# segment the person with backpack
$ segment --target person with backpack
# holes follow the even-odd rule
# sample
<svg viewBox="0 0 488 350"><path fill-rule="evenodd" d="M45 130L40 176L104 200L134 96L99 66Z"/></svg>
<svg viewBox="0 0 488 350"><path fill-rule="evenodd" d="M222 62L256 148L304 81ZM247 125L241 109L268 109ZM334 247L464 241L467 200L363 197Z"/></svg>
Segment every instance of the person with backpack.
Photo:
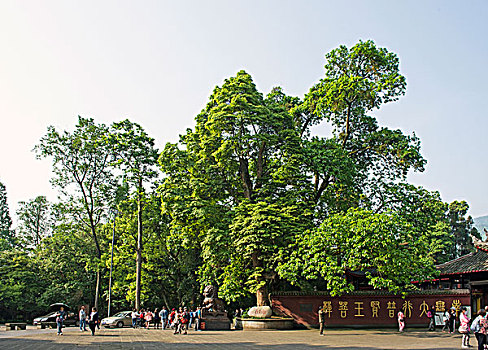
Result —
<svg viewBox="0 0 488 350"><path fill-rule="evenodd" d="M188 326L190 318L190 315L186 307L185 306L183 310L180 314L179 312L180 322L180 331L179 329L180 334L182 334L186 335L187 334Z"/></svg>
<svg viewBox="0 0 488 350"><path fill-rule="evenodd" d="M63 327L63 323L66 317L66 312L64 311L64 307L60 307L60 309L56 314L57 331L57 335L63 335L62 329Z"/></svg>
<svg viewBox="0 0 488 350"><path fill-rule="evenodd" d="M470 347L469 342L469 323L470 319L467 315L467 311L466 307L463 307L459 316L460 321L460 325L458 330L461 335L462 333L462 348L468 348Z"/></svg>
<svg viewBox="0 0 488 350"><path fill-rule="evenodd" d="M198 306L195 312L195 331L201 331L200 327L200 323L202 314L201 308L199 307Z"/></svg>
<svg viewBox="0 0 488 350"><path fill-rule="evenodd" d="M429 320L428 330L431 331L435 331L435 310L433 305L427 312L427 316Z"/></svg>
<svg viewBox="0 0 488 350"><path fill-rule="evenodd" d="M484 349L486 342L486 335L488 330L488 326L487 321L485 317L486 313L484 309L480 309L477 314L478 315L472 323L470 328L474 333L476 337L478 344L478 350L484 350Z"/></svg>

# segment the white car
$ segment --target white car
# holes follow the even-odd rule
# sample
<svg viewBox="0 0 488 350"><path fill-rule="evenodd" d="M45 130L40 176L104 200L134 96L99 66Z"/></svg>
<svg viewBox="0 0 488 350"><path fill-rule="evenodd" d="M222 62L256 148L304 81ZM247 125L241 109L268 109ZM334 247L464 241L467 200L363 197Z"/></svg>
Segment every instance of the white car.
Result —
<svg viewBox="0 0 488 350"><path fill-rule="evenodd" d="M120 328L121 328L125 326L132 326L131 311L124 311L116 314L110 317L105 318L101 320L101 325L107 328L115 327Z"/></svg>

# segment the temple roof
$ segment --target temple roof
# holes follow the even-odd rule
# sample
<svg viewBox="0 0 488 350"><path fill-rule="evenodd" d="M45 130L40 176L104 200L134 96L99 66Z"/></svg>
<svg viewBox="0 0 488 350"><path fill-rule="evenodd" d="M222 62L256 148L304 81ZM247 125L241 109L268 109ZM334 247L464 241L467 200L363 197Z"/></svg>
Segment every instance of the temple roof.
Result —
<svg viewBox="0 0 488 350"><path fill-rule="evenodd" d="M437 269L439 270L441 275L445 275L477 272L488 271L488 252L478 249L476 252L470 253L453 260L447 262L443 264L437 265Z"/></svg>

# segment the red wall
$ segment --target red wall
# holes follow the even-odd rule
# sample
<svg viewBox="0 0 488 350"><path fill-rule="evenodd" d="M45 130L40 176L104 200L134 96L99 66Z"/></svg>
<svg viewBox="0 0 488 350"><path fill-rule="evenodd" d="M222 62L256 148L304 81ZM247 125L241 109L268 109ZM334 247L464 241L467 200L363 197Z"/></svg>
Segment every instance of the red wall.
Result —
<svg viewBox="0 0 488 350"><path fill-rule="evenodd" d="M326 315L326 325L331 326L397 326L397 314L400 309L404 312L406 325L428 325L428 319L426 315L427 310L426 305L430 306L434 305L437 312L441 312L448 308L466 306L470 306L470 293L463 294L441 294L411 295L404 298L400 296L386 295L349 295L341 297L334 297L315 295L311 296L303 295L275 295L271 296L273 309L278 312L294 318L299 325L308 326L318 326L318 307L325 304L332 307Z"/></svg>

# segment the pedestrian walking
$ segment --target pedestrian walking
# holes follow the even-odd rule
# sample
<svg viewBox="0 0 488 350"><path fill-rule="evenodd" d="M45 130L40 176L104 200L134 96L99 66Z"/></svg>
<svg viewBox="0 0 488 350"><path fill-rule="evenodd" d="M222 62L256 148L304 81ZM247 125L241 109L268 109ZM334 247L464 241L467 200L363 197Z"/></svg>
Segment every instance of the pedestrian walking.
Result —
<svg viewBox="0 0 488 350"><path fill-rule="evenodd" d="M86 323L87 315L85 310L85 306L81 306L79 313L79 321L80 331L87 331L86 327Z"/></svg>
<svg viewBox="0 0 488 350"><path fill-rule="evenodd" d="M60 307L60 309L56 314L57 331L57 335L63 335L62 329L63 327L63 323L65 319L66 315L66 312L64 311L64 307Z"/></svg>
<svg viewBox="0 0 488 350"><path fill-rule="evenodd" d="M195 317L195 313L190 308L188 311L189 321L187 325L187 329L190 329L192 326L194 322Z"/></svg>
<svg viewBox="0 0 488 350"><path fill-rule="evenodd" d="M449 310L445 310L445 311L443 315L443 320L444 326L443 324L442 332L444 332L447 328L447 332L450 333L450 322L451 312L450 314Z"/></svg>
<svg viewBox="0 0 488 350"><path fill-rule="evenodd" d="M478 350L484 350L485 345L486 343L486 339L487 329L488 327L486 319L485 320L486 313L484 309L480 309L477 314L477 316L471 325L471 331L473 331L476 337L478 344Z"/></svg>
<svg viewBox="0 0 488 350"><path fill-rule="evenodd" d="M160 317L158 308L156 308L153 314L153 318L154 326L155 329L159 329L160 323L161 318Z"/></svg>
<svg viewBox="0 0 488 350"><path fill-rule="evenodd" d="M450 333L454 333L455 332L456 314L456 310L453 306L449 311L450 316L449 321L449 327Z"/></svg>
<svg viewBox="0 0 488 350"><path fill-rule="evenodd" d="M98 324L99 319L98 314L97 308L93 307L89 317L89 327L93 336L95 335L95 331Z"/></svg>
<svg viewBox="0 0 488 350"><path fill-rule="evenodd" d="M400 310L397 315L397 317L399 328L399 332L403 332L405 327L405 317L404 313Z"/></svg>
<svg viewBox="0 0 488 350"><path fill-rule="evenodd" d="M462 335L462 348L468 348L470 347L469 340L470 339L469 334L469 323L470 319L467 315L467 311L466 307L462 307L460 315L459 317L460 321L460 325L458 330Z"/></svg>
<svg viewBox="0 0 488 350"><path fill-rule="evenodd" d="M176 320L176 311L174 307L169 315L168 320L170 328L175 328Z"/></svg>
<svg viewBox="0 0 488 350"><path fill-rule="evenodd" d="M162 324L162 329L164 330L166 328L168 321L168 311L164 305L159 313Z"/></svg>
<svg viewBox="0 0 488 350"><path fill-rule="evenodd" d="M139 313L139 317L138 321L139 325L140 328L144 327L145 319L145 313L144 309L140 309Z"/></svg>
<svg viewBox="0 0 488 350"><path fill-rule="evenodd" d="M179 312L180 322L180 326L179 333L182 334L186 335L187 333L190 316L188 311L186 307L185 306L183 310L180 314Z"/></svg>
<svg viewBox="0 0 488 350"><path fill-rule="evenodd" d="M153 319L153 315L151 311L149 310L145 313L145 317L144 315L146 329L149 329L150 323L151 323Z"/></svg>
<svg viewBox="0 0 488 350"><path fill-rule="evenodd" d="M429 324L428 329L430 331L435 331L435 309L433 305L427 312L427 316L429 320Z"/></svg>
<svg viewBox="0 0 488 350"><path fill-rule="evenodd" d="M182 313L182 311L181 307L177 310L179 311L175 311L173 315L174 319L173 321L174 329L174 334L177 334L178 332L182 332L181 331L180 323L181 325L180 313Z"/></svg>
<svg viewBox="0 0 488 350"><path fill-rule="evenodd" d="M135 329L137 325L138 317L139 319L139 314L138 314L136 309L133 309L131 313L132 325L133 328Z"/></svg>
<svg viewBox="0 0 488 350"><path fill-rule="evenodd" d="M202 316L202 312L200 307L197 307L195 314L195 331L201 331L200 326Z"/></svg>
<svg viewBox="0 0 488 350"><path fill-rule="evenodd" d="M325 313L322 306L320 306L318 310L319 328L319 335L322 336L324 335L325 323Z"/></svg>

